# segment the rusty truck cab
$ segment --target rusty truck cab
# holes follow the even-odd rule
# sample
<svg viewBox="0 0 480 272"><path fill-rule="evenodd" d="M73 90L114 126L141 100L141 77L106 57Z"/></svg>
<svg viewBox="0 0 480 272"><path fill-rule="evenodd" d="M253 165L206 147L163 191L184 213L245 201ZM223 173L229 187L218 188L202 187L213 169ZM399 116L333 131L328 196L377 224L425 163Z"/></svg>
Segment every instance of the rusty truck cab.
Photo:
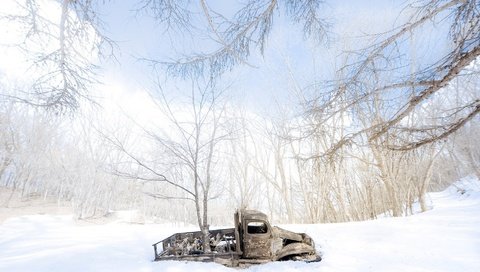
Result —
<svg viewBox="0 0 480 272"><path fill-rule="evenodd" d="M244 258L265 259L271 259L273 255L272 252L272 244L273 230L268 221L267 216L263 213L257 211L247 210L243 210L235 212L235 221L239 230L239 234L242 238L243 243L241 246L241 250L243 253Z"/></svg>

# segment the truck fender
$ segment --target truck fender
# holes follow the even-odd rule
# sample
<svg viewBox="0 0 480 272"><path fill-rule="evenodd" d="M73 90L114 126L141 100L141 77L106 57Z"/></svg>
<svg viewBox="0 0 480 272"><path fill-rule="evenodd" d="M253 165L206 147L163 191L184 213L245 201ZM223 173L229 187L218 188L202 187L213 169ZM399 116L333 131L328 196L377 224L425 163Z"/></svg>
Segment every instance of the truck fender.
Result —
<svg viewBox="0 0 480 272"><path fill-rule="evenodd" d="M293 256L305 254L315 254L315 249L311 246L304 243L291 243L282 248L280 251L278 251L275 257L275 260L280 260L288 256Z"/></svg>

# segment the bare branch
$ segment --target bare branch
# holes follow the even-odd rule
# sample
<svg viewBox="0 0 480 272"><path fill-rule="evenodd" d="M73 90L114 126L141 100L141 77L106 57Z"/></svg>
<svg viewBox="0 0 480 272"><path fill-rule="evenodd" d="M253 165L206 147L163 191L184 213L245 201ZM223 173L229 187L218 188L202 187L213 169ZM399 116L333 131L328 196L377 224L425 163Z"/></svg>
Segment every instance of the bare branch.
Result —
<svg viewBox="0 0 480 272"><path fill-rule="evenodd" d="M185 78L193 78L207 75L213 79L241 64L254 67L247 62L253 47L257 48L260 54L264 53L267 40L273 26L273 16L279 8L279 2L275 0L250 0L237 12L232 20L227 19L209 8L206 0L200 0L200 8L208 24L208 28L213 34L213 40L218 44L218 48L210 52L198 52L170 61L146 60L155 65L159 65L165 68L170 75ZM303 31L306 38L313 37L318 41L322 40L326 35L327 23L321 19L318 12L322 1L310 0L290 0L281 3L294 22L303 24ZM149 3L165 4L170 1L158 0L150 0ZM178 7L165 5L170 12L179 11ZM166 20L163 13L156 17L161 21ZM217 17L212 16L213 12Z"/></svg>
<svg viewBox="0 0 480 272"><path fill-rule="evenodd" d="M107 56L108 47L112 55L114 43L101 34L101 22L96 15L95 1L89 0L62 0L59 4L59 18L46 18L44 9L37 0L27 0L24 5L20 5L23 15L7 15L0 17L0 20L6 20L24 25L26 29L24 41L20 44L14 45L23 51L27 57L36 56L32 61L32 68L38 76L32 80L32 84L27 91L21 91L25 94L20 96L13 95L17 101L28 103L33 106L42 107L57 114L73 112L78 108L82 100L88 101L95 105L89 89L95 84L99 83L96 72L98 68L94 63L96 57ZM54 51L47 52L53 45Z"/></svg>
<svg viewBox="0 0 480 272"><path fill-rule="evenodd" d="M342 113L346 113L353 125L351 130L330 147L325 150L325 154L331 154L350 144L364 140L371 143L376 142L384 136L386 140L390 132L394 132L398 124L441 90L448 90L448 85L454 78L470 72L466 71L468 66L480 56L480 11L471 3L476 1L467 1L453 0L451 1L426 1L410 19L410 20L381 41L370 46L356 55L360 60L342 67L338 73L347 76L334 83L326 92L318 94L308 108L307 113L321 126L330 123ZM407 37L428 23L433 22L440 17L442 21L451 20L452 27L450 35L453 39L454 46L451 51L438 57L429 65L409 74L402 63L406 61L401 46ZM371 107L375 108L378 114L371 123L362 128L362 121L356 116L360 111ZM428 139L443 139L460 128L455 125L463 125L472 118L460 119L452 126L444 123L443 127L452 133L445 132ZM418 146L410 142L405 148L418 147L434 141L419 140Z"/></svg>
<svg viewBox="0 0 480 272"><path fill-rule="evenodd" d="M405 143L399 146L395 145L389 145L388 148L392 150L401 151L406 151L415 149L425 145L440 141L446 138L457 131L461 128L468 122L473 119L476 115L480 113L480 100L476 100L472 105L473 109L468 115L456 121L455 123L441 126L444 131L443 133L424 139L409 143Z"/></svg>

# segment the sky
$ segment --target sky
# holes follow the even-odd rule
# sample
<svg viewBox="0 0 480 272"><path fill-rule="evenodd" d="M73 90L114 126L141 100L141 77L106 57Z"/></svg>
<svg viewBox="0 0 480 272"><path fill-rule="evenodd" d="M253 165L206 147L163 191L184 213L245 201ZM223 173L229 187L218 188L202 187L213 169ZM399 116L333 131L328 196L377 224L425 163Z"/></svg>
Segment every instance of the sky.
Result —
<svg viewBox="0 0 480 272"><path fill-rule="evenodd" d="M236 102L247 107L258 114L266 114L275 110L277 103L284 104L295 99L291 94L292 83L290 79L288 67L293 71L293 78L302 83L311 80L320 73L330 77L338 65L336 58L345 47L352 45L354 37L382 31L393 26L404 1L377 1L328 1L323 5L322 12L331 26L329 30L328 42L317 47L310 41L303 39L300 26L293 24L281 15L274 17L275 25L267 45L267 49L263 57L255 53L249 61L255 68L241 66L224 75L222 79L223 84L231 86L230 95ZM143 12L135 12L138 6L132 1L107 1L106 5L102 6L101 13L108 36L117 42L118 47L117 56L118 62L107 62L103 64L105 80L123 88L122 92L142 92L146 89L151 89L153 76L152 66L148 62L140 61L139 58L150 58L158 60L168 60L191 52L186 44L194 43L200 51L206 50L201 41L206 37L200 37L196 40L177 33L165 33L164 28ZM212 7L223 13L232 14L235 9L227 4L234 1L208 1ZM175 86L186 86L190 85L175 79L171 79Z"/></svg>
<svg viewBox="0 0 480 272"><path fill-rule="evenodd" d="M328 37L325 43L314 45L312 41L303 39L300 26L294 24L280 13L274 18L274 27L268 41L267 48L263 56L253 53L249 61L254 67L239 66L222 77L220 81L222 86L230 86L229 95L232 101L259 115L270 115L278 111L277 105L291 105L297 101L294 90L296 86L301 88L316 80L332 79L337 68L344 63L341 53L345 50L356 49L366 46L364 35L379 33L390 29L403 20L399 15L406 1L382 0L356 0L354 1L325 1L321 8L321 13L330 25ZM139 59L146 58L162 61L174 59L185 54L192 53L192 49L203 51L211 49L211 42L202 34L189 35L184 33L165 31L165 27L157 22L149 14L137 11L139 1L120 1L99 1L98 12L104 23L104 34L116 42L115 58L106 59L99 62L102 85L96 86L92 96L99 97L100 103L116 104L134 115L146 110L145 105L150 98L147 92L155 92L154 83L156 76L150 63ZM21 76L25 68L18 53L10 48L0 62L0 70L10 78ZM224 1L216 0L207 2L215 10L231 16L238 6L230 6L237 1ZM174 96L184 89L188 89L191 83L167 77L166 90ZM1 0L0 13L10 13L13 0ZM0 26L0 37L6 37L6 31L11 35L16 32ZM54 19L58 14L50 6L49 11ZM166 78L161 70L158 77ZM51 4L52 0L42 0ZM108 104L107 108L116 108ZM6 43L3 38L1 44Z"/></svg>

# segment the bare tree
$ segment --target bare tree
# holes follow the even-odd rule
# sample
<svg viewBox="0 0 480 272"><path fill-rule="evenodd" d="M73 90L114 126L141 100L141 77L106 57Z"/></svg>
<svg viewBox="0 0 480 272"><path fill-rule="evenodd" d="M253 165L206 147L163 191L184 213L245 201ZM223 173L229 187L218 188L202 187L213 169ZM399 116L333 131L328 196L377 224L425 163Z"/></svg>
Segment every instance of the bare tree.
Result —
<svg viewBox="0 0 480 272"><path fill-rule="evenodd" d="M161 122L165 119L159 118L160 122L154 125L160 128L155 130L144 128L146 134L156 148L152 158L148 159L144 156L139 156L128 150L120 140L109 137L110 141L125 154L135 166L137 172L126 172L122 170L117 170L116 175L137 180L152 184L165 184L167 188L156 188L160 191L146 191L145 193L154 198L168 200L190 201L194 206L197 223L204 236L203 249L210 252L209 240L209 202L216 197L216 187L221 183L215 171L220 158L218 147L220 143L227 139L229 133L225 126L224 113L225 109L221 100L221 92L214 86L209 83L202 88L194 83L189 98L189 105L175 104L167 97L162 87L159 85L158 98L152 98L168 122Z"/></svg>
<svg viewBox="0 0 480 272"><path fill-rule="evenodd" d="M97 68L95 64L99 56L103 56L108 48L112 49L113 43L106 37L102 35L101 27L102 23L97 14L97 1L87 0L63 0L58 3L49 3L37 0L26 0L18 3L19 12L0 16L1 21L22 25L24 32L24 38L14 45L25 53L26 58L31 58L31 63L34 70L34 77L30 85L17 92L7 96L12 99L48 109L57 113L62 113L78 109L81 100L93 101L89 90L98 80L96 73ZM46 4L54 5L55 9L50 11Z"/></svg>
<svg viewBox="0 0 480 272"><path fill-rule="evenodd" d="M253 127L251 118L248 118L245 111L238 109L228 115L231 123L233 124L232 134L232 138L229 142L228 148L226 151L229 163L228 167L229 197L234 201L229 201L233 208L257 208L261 205L263 191L261 187L262 183L255 165L255 160L258 152L257 141L259 137Z"/></svg>

